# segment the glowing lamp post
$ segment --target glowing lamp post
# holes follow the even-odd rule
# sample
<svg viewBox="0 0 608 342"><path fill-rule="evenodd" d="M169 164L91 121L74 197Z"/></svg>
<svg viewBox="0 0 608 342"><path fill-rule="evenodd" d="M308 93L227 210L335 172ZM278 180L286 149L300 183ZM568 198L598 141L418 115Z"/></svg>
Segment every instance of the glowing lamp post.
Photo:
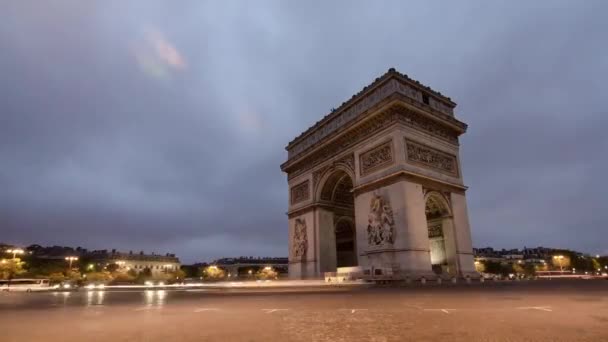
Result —
<svg viewBox="0 0 608 342"><path fill-rule="evenodd" d="M553 257L553 258L558 260L560 268L560 272L563 272L562 259L563 261L564 257L563 255L556 255L554 256Z"/></svg>
<svg viewBox="0 0 608 342"><path fill-rule="evenodd" d="M13 255L12 259L13 258L14 260L17 254L22 254L25 252L21 249L11 249L7 250L8 253L12 253Z"/></svg>
<svg viewBox="0 0 608 342"><path fill-rule="evenodd" d="M72 265L73 261L79 260L78 259L78 257L72 256L67 256L69 257L65 257L65 260L69 262L69 267L70 271L72 269Z"/></svg>

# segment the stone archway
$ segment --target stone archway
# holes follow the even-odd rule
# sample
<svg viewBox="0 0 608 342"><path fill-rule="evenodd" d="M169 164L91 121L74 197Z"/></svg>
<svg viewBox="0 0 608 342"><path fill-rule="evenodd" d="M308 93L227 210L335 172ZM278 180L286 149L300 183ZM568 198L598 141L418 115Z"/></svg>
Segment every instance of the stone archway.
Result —
<svg viewBox="0 0 608 342"><path fill-rule="evenodd" d="M339 271L388 276L397 279L417 279L434 276L431 270L431 256L438 272L475 277L465 186L460 167L460 135L466 132L467 125L457 119L454 112L456 104L449 98L394 70L390 70L292 140L287 146L287 159L280 167L287 175L289 190L289 275L294 278L317 278L337 271L338 266L355 264L357 269Z"/></svg>
<svg viewBox="0 0 608 342"><path fill-rule="evenodd" d="M319 234L320 238L320 243L326 246L320 253L320 261L321 267L324 272L335 272L338 267L344 267L357 266L355 217L354 206L353 184L352 177L349 173L342 169L336 168L328 172L322 185L319 189L318 196L319 203L323 206L325 215L323 215L324 219L320 220Z"/></svg>
<svg viewBox="0 0 608 342"><path fill-rule="evenodd" d="M430 255L430 260L434 273L439 274L456 274L457 270L456 259L456 249L453 231L453 222L450 207L448 201L439 192L431 191L425 197L425 214L426 216Z"/></svg>
<svg viewBox="0 0 608 342"><path fill-rule="evenodd" d="M356 232L353 220L351 217L343 217L339 217L335 225L336 245L337 268L344 267L350 267L357 266L356 239Z"/></svg>

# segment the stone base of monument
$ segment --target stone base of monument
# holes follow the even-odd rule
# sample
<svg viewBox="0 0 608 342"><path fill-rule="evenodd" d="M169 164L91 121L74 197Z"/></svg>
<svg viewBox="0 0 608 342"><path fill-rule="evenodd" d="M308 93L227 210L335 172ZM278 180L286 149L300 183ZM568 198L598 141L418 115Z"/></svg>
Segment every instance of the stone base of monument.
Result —
<svg viewBox="0 0 608 342"><path fill-rule="evenodd" d="M355 267L339 267L336 272L324 272L324 281L327 283L346 283L360 281L374 282L380 284L392 283L401 284L405 284L418 283L423 284L430 282L438 284L447 283L457 283L461 282L469 284L482 278L479 273L468 273L459 275L441 274L437 274L431 271L419 271L415 272L409 271L402 271L389 267L384 268L376 267L364 267L359 266Z"/></svg>
<svg viewBox="0 0 608 342"><path fill-rule="evenodd" d="M339 283L352 282L364 279L364 268L356 266L358 267L339 267L336 272L325 272L324 277L326 283Z"/></svg>

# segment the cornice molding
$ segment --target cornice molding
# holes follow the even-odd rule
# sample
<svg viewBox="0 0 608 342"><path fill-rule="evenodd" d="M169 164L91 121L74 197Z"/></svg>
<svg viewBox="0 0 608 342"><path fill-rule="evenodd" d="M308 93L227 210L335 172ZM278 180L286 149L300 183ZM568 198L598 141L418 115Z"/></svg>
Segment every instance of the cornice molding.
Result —
<svg viewBox="0 0 608 342"><path fill-rule="evenodd" d="M400 93L409 97L430 113L454 117L453 109L457 106L451 99L411 78L391 68L383 75L354 95L298 136L291 141L286 148L289 152L290 157L299 153L343 124L352 120L364 112L378 102L394 93ZM301 146L303 142L305 146Z"/></svg>
<svg viewBox="0 0 608 342"><path fill-rule="evenodd" d="M356 196L362 193L367 192L399 182L404 180L414 182L422 185L425 187L439 190L464 194L468 188L463 185L448 182L429 177L408 171L404 170L401 170L377 179L358 185L353 188L354 195Z"/></svg>
<svg viewBox="0 0 608 342"><path fill-rule="evenodd" d="M389 127L396 123L400 123L435 137L454 146L458 146L458 135L464 133L464 130L460 130L455 126L447 126L425 114L409 107L397 95L393 100L377 111L375 115L367 117L352 125L339 136L335 136L333 140L325 142L320 142L311 150L301 155L291 158L281 165L281 169L289 174L287 179L291 179L335 156L345 152L376 133Z"/></svg>

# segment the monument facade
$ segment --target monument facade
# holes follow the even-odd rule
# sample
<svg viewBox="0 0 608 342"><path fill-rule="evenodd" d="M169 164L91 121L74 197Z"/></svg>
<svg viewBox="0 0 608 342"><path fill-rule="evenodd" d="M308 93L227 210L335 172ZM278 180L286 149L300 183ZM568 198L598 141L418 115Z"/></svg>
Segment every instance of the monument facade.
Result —
<svg viewBox="0 0 608 342"><path fill-rule="evenodd" d="M395 278L427 279L439 276L476 277L465 193L459 157L459 136L466 132L467 125L454 117L455 103L449 98L394 70L390 70L293 140L287 145L288 159L280 168L288 174L289 194L289 275L293 278L320 278L326 272L335 272L340 268L357 267L369 274L390 274Z"/></svg>

